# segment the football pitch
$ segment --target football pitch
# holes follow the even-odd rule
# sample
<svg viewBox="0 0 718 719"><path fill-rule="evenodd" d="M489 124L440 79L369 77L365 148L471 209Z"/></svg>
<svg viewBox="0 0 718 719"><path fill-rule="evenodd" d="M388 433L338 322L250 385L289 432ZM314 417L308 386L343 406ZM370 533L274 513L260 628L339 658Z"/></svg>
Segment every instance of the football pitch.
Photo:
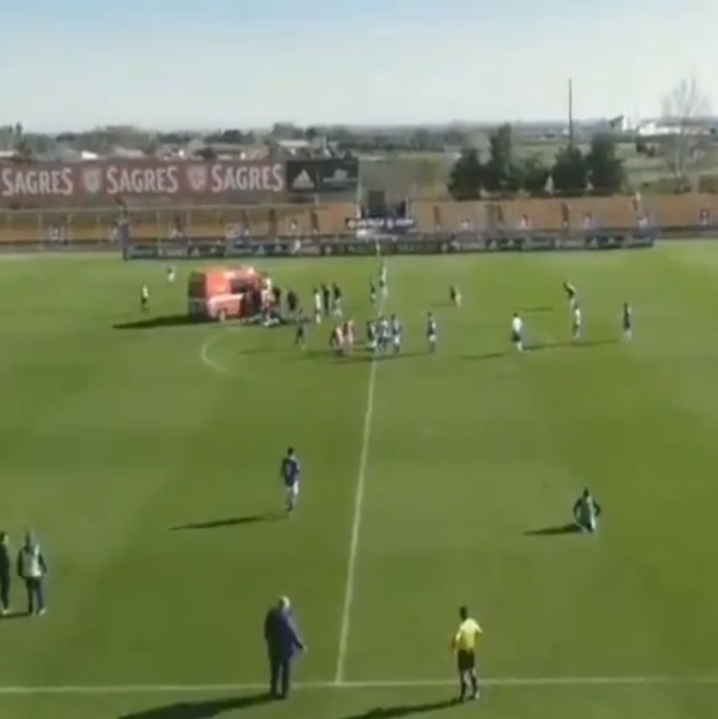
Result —
<svg viewBox="0 0 718 719"><path fill-rule="evenodd" d="M185 279L193 263L181 263L175 284L167 282L163 265L108 258L0 260L2 400L0 404L0 527L9 531L15 552L26 528L35 529L50 562L49 611L42 619L13 617L0 621L0 718L5 719L342 719L479 715L492 719L543 719L550 717L694 719L718 716L717 512L718 490L718 244L685 241L642 251L390 258L387 313L398 313L406 330L402 355L372 360L360 349L340 360L328 352L329 323L310 329L306 352L293 347L293 329L186 324L170 319L185 312ZM337 281L360 331L372 312L367 288L379 259L260 261L279 286L297 290L308 306L315 284ZM266 664L261 625L266 609L281 593L291 596L309 651L296 665L297 689L287 703L265 703ZM484 689L480 703L449 705L457 692L450 644L460 604L467 604L485 631L479 653ZM295 445L304 468L297 516L285 519L278 467L287 446ZM597 536L565 532L573 502L587 486L605 510ZM563 280L576 284L584 313L584 339L572 346ZM518 356L510 345L510 319L516 309L525 319L530 351ZM425 317L431 309L439 322L439 349L434 356L425 351ZM632 303L637 331L631 343L621 340L621 304ZM139 313L139 287L146 281L153 292L149 319ZM449 306L449 285L461 287L463 308ZM20 586L14 583L13 608L25 608Z"/></svg>

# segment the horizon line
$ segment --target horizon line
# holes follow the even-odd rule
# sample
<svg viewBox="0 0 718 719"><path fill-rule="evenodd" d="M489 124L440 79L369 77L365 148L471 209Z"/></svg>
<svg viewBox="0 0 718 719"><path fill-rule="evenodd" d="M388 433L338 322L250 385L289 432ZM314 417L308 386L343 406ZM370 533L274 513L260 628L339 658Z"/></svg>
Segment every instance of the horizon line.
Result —
<svg viewBox="0 0 718 719"><path fill-rule="evenodd" d="M338 128L345 128L351 130L380 130L460 128L491 128L507 124L517 127L546 126L567 127L572 123L576 126L607 123L622 117L632 119L631 115L619 113L600 117L549 118L532 120L512 119L486 119L476 120L456 119L443 121L421 122L362 122L346 123L338 122L304 123L288 120L278 120L269 125L261 125L247 126L227 124L220 124L209 126L158 125L154 127L145 123L116 122L75 129L37 128L19 121L2 123L1 127L14 127L17 123L23 126L23 134L56 135L70 134L79 135L116 129L130 129L137 132L170 134L175 133L207 134L235 130L241 132L270 133L275 125L285 125L305 130L312 128L323 130ZM670 118L659 116L652 116L633 120L638 125L659 121L675 122L677 118ZM709 122L718 122L718 115L709 115L702 117L689 118L692 123Z"/></svg>

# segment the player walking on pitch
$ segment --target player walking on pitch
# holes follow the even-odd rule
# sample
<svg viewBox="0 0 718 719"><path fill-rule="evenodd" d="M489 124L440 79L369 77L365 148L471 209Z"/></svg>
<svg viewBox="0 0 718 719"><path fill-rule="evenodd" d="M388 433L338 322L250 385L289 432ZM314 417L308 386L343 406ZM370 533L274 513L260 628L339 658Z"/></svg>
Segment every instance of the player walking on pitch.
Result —
<svg viewBox="0 0 718 719"><path fill-rule="evenodd" d="M511 328L511 341L517 351L522 353L524 350L524 324L522 319L517 312L512 315Z"/></svg>
<svg viewBox="0 0 718 719"><path fill-rule="evenodd" d="M598 528L598 520L601 514L601 507L594 499L588 489L585 489L573 507L574 520L578 528L585 533L595 533Z"/></svg>
<svg viewBox="0 0 718 719"><path fill-rule="evenodd" d="M458 308L461 307L462 302L462 298L460 290L456 286L452 285L450 288L450 298L451 304Z"/></svg>
<svg viewBox="0 0 718 719"><path fill-rule="evenodd" d="M624 302L622 314L622 330L624 339L631 340L633 335L633 312L629 302Z"/></svg>
<svg viewBox="0 0 718 719"><path fill-rule="evenodd" d="M141 288L140 295L140 305L142 313L147 313L149 309L149 304L150 294L148 286L144 283Z"/></svg>
<svg viewBox="0 0 718 719"><path fill-rule="evenodd" d="M572 340L575 342L580 340L582 332L582 312L580 306L576 304L573 309L572 324Z"/></svg>
<svg viewBox="0 0 718 719"><path fill-rule="evenodd" d="M289 516L294 512L297 503L299 491L299 481L301 470L300 464L295 452L294 448L290 447L287 452L281 463L280 470L280 475L285 488L286 498L286 511Z"/></svg>
<svg viewBox="0 0 718 719"><path fill-rule="evenodd" d="M315 324L321 324L322 320L322 313L323 307L322 296L318 288L314 288L313 293L314 319Z"/></svg>
<svg viewBox="0 0 718 719"><path fill-rule="evenodd" d="M386 262L384 262L380 269L379 278L379 282L381 294L383 299L386 300L388 297L388 272Z"/></svg>
<svg viewBox="0 0 718 719"><path fill-rule="evenodd" d="M577 292L576 287L572 284L568 282L564 282L563 287L568 299L570 309L574 310L577 304Z"/></svg>
<svg viewBox="0 0 718 719"><path fill-rule="evenodd" d="M438 332L437 323L432 312L427 313L427 319L426 334L429 353L434 353L436 350L438 338Z"/></svg>

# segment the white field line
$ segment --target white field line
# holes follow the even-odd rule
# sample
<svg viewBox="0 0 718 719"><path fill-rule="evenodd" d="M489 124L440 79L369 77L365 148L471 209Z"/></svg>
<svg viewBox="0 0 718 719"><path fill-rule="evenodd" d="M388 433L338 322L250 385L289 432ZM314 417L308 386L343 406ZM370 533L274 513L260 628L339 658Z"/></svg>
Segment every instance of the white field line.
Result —
<svg viewBox="0 0 718 719"><path fill-rule="evenodd" d="M268 688L266 683L228 683L224 684L163 684L91 685L23 686L0 686L0 696L73 695L187 694L218 693L252 691L264 691ZM674 675L610 676L518 677L488 678L480 681L481 685L487 687L525 688L540 687L568 687L657 686L666 685L695 686L699 685L718 686L718 674L712 675ZM323 682L301 682L294 684L294 688L301 690L359 690L446 687L454 687L457 683L457 679L423 680L411 680Z"/></svg>
<svg viewBox="0 0 718 719"><path fill-rule="evenodd" d="M220 330L214 330L218 334L213 334L204 340L200 350L200 358L203 364L212 370L216 373L226 376L230 376L232 374L229 369L212 358L211 354L211 350L223 336Z"/></svg>
<svg viewBox="0 0 718 719"><path fill-rule="evenodd" d="M346 583L341 618L337 664L335 676L335 684L341 684L344 678L353 599L357 557L365 491L366 477L373 416L375 391L378 362L372 357L369 374L359 464L355 494L353 518L348 555ZM379 314L382 313L384 302L383 298L379 307Z"/></svg>

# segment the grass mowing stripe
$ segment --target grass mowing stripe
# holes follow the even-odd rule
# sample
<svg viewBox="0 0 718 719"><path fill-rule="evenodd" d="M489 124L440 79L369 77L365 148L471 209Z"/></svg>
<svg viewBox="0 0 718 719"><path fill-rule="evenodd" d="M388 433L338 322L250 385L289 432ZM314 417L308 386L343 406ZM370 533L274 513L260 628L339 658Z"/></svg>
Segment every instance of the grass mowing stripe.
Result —
<svg viewBox="0 0 718 719"><path fill-rule="evenodd" d="M266 683L247 683L201 684L150 684L85 686L81 685L35 686L0 686L0 696L79 695L114 695L184 693L219 693L239 691L266 691ZM526 688L537 687L644 686L677 685L681 686L718 685L718 675L641 675L635 676L612 676L516 677L485 678L479 683L483 686ZM456 685L456 679L408 680L321 682L300 682L293 685L297 690L350 690L446 687Z"/></svg>

